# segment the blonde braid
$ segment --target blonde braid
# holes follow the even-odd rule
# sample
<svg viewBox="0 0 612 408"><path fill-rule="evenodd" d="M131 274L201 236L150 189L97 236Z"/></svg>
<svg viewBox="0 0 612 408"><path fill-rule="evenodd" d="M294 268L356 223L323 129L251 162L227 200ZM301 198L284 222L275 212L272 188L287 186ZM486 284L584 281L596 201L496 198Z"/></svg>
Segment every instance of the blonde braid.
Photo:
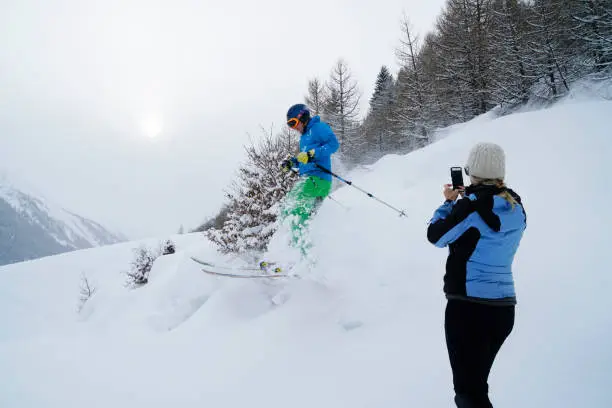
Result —
<svg viewBox="0 0 612 408"><path fill-rule="evenodd" d="M517 205L517 201L514 198L508 191L505 191L501 193L500 192L499 196L505 199L511 204L512 210L514 210L516 205Z"/></svg>
<svg viewBox="0 0 612 408"><path fill-rule="evenodd" d="M507 191L509 190L504 190L503 192L498 195L503 198L508 202L511 204L512 210L514 210L516 205L518 204L514 197ZM501 188L505 188L506 186L503 180L499 179L496 185Z"/></svg>

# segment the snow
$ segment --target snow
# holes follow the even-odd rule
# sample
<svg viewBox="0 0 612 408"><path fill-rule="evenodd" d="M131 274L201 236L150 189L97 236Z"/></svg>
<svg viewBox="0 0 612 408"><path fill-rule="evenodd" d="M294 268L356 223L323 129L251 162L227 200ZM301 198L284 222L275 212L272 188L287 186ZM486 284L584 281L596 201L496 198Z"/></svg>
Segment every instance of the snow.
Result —
<svg viewBox="0 0 612 408"><path fill-rule="evenodd" d="M612 278L608 264L611 192L608 188L608 160L612 155L612 140L609 136L612 102L579 98L542 110L495 118L493 114L454 128L441 140L409 155L388 155L373 165L347 173L345 179L408 213L404 218L350 186L341 187L323 205L311 226L313 272L304 265L296 266L302 278L270 281L233 280L205 275L188 257L195 256L215 262L239 264L240 260L218 254L202 234L176 235L177 253L157 259L147 285L137 289L126 289L124 275L133 257L132 250L142 244L157 246L164 238L78 251L1 268L0 303L0 406L5 407L242 407L452 407L452 379L444 341L442 280L446 251L434 247L424 238L428 220L442 200L441 188L449 179L449 167L463 164L473 143L492 140L506 148L508 184L521 195L526 208L528 226L514 265L518 302L515 328L496 360L490 379L491 397L495 407L611 407L612 351L609 346L612 335ZM81 274L87 275L97 291L77 314ZM278 234L269 258L286 256Z"/></svg>
<svg viewBox="0 0 612 408"><path fill-rule="evenodd" d="M23 212L23 208L21 204L19 192L12 187L11 185L2 183L0 185L0 197L6 201L10 205L19 212Z"/></svg>
<svg viewBox="0 0 612 408"><path fill-rule="evenodd" d="M44 230L58 243L67 248L82 248L86 245L97 246L119 241L121 237L106 230L98 224L70 212L64 209L55 203L39 195L25 182L23 186L18 186L7 174L0 175L0 199L4 200L19 213L26 216L30 222L38 225ZM59 228L66 237L63 238L52 232L51 228ZM50 217L53 221L51 226L46 217Z"/></svg>

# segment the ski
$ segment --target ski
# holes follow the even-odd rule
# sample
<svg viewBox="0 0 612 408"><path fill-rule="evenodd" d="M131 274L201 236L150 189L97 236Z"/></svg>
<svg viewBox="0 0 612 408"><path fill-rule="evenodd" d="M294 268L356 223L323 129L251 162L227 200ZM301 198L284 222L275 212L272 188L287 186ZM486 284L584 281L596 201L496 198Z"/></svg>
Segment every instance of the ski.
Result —
<svg viewBox="0 0 612 408"><path fill-rule="evenodd" d="M208 274L218 276L234 278L254 279L261 278L278 278L289 277L289 275L285 273L278 273L248 274L244 274L225 272L213 271L208 269L202 268L202 271Z"/></svg>
<svg viewBox="0 0 612 408"><path fill-rule="evenodd" d="M210 262L201 260L194 257L191 257L192 260L201 265L208 267L208 268L219 269L230 271L255 271L271 273L273 272L276 274L283 272L283 268L279 267L275 267L276 263L272 262L268 262L264 261L260 262L258 266L239 266L223 265L217 264Z"/></svg>
<svg viewBox="0 0 612 408"><path fill-rule="evenodd" d="M239 266L235 266L221 265L217 264L191 257L191 259L197 263L211 268L227 270L240 271L262 271L262 267L248 266L243 267Z"/></svg>

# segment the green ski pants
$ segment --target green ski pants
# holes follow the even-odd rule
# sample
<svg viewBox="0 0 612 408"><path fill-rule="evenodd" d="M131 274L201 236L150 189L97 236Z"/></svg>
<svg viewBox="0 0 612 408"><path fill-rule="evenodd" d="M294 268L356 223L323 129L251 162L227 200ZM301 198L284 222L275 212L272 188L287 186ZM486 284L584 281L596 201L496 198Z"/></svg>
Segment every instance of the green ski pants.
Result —
<svg viewBox="0 0 612 408"><path fill-rule="evenodd" d="M306 222L322 202L324 198L328 196L331 190L332 182L316 176L310 176L306 178L299 180L287 194L281 212L281 218L283 222L289 217L292 236L292 241L295 246L300 246L303 253L305 249L300 243L303 239L303 232Z"/></svg>

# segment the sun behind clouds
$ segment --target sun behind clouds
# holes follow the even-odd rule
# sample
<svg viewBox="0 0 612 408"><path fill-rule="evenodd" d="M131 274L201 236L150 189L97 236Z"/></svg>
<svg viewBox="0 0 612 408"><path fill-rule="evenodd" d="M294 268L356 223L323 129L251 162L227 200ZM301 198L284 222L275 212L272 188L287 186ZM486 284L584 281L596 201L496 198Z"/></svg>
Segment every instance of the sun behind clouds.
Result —
<svg viewBox="0 0 612 408"><path fill-rule="evenodd" d="M163 128L161 120L155 117L150 116L142 119L141 124L141 130L144 136L148 138L153 139L157 138L163 133Z"/></svg>

